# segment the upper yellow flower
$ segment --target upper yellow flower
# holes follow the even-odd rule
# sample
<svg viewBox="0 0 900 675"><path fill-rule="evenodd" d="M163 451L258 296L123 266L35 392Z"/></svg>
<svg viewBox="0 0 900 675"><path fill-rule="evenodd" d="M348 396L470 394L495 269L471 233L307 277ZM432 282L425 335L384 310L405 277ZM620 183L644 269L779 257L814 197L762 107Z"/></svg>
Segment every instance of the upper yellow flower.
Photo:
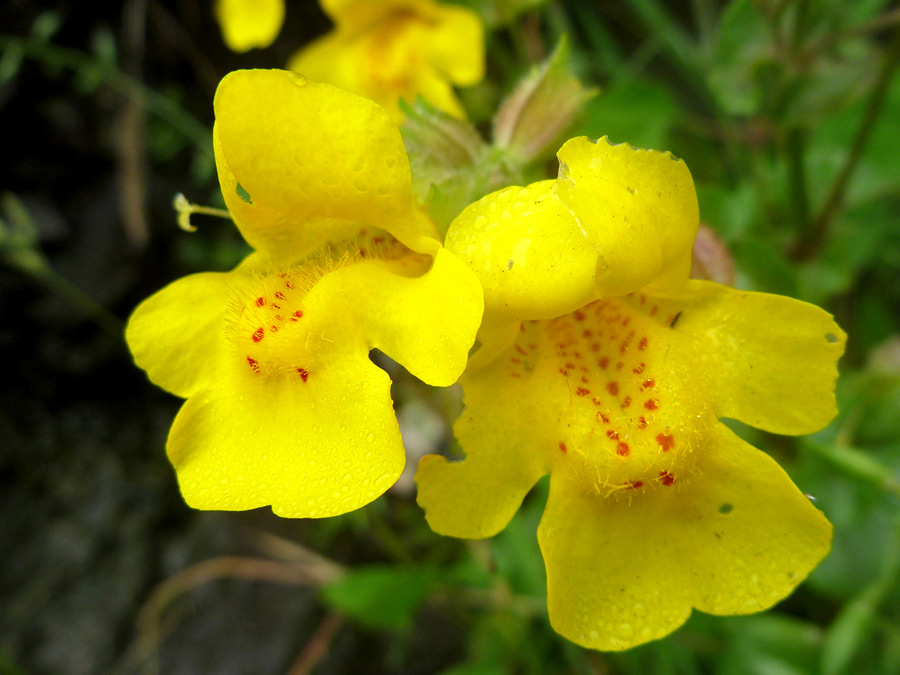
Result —
<svg viewBox="0 0 900 675"><path fill-rule="evenodd" d="M370 349L378 348L429 384L449 386L462 371L482 313L481 291L475 276L434 238L432 227L413 204L409 166L400 134L383 109L371 101L284 71L238 71L222 80L216 95L214 141L219 178L227 206L239 230L256 251L232 272L197 274L178 280L139 305L125 332L136 362L157 385L187 399L174 423L166 446L186 502L195 508L236 510L271 504L276 514L293 517L324 517L355 509L375 499L398 478L405 459L391 398L389 377L369 360Z"/></svg>
<svg viewBox="0 0 900 675"><path fill-rule="evenodd" d="M290 60L288 67L313 79L331 83L376 101L385 107L398 123L402 118L397 99L413 100L420 95L435 106L458 117L466 117L451 85L469 86L481 81L484 70L483 26L478 16L466 8L435 3L431 0L319 0L336 25L335 30L299 51Z"/></svg>
<svg viewBox="0 0 900 675"><path fill-rule="evenodd" d="M216 0L215 14L222 31L223 39L228 47L235 52L245 52L253 48L263 48L269 46L280 32L284 19L285 11L284 0Z"/></svg>
<svg viewBox="0 0 900 675"><path fill-rule="evenodd" d="M429 455L418 466L419 498L431 526L439 533L474 538L492 536L506 525L535 481L550 472L550 496L538 533L547 571L549 616L554 629L583 646L607 650L624 649L668 634L686 620L692 607L715 614L742 614L765 609L788 594L829 551L832 527L770 457L741 440L718 420L730 417L777 434L809 433L822 427L836 414L833 386L845 336L825 311L785 297L739 291L708 282L688 280L691 246L699 222L696 198L688 168L670 155L577 138L562 146L558 179L499 191L470 206L450 225L446 245L469 263L484 284L486 309L481 352L462 379L466 409L454 428L467 457L457 464Z"/></svg>

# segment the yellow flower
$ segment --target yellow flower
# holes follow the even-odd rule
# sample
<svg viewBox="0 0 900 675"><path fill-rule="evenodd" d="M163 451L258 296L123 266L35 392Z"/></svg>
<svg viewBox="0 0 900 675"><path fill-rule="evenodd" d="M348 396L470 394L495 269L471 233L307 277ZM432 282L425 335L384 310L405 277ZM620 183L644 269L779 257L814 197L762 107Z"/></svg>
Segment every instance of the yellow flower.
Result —
<svg viewBox="0 0 900 675"><path fill-rule="evenodd" d="M482 80L484 68L483 27L478 16L466 8L436 3L431 0L320 0L321 5L336 24L335 30L299 51L290 60L288 67L313 79L333 84L376 101L385 107L398 122L402 120L398 98L412 100L420 95L435 106L462 119L465 115L451 85L470 86Z"/></svg>
<svg viewBox="0 0 900 675"><path fill-rule="evenodd" d="M454 382L464 367L482 312L481 291L475 276L431 235L431 224L417 211L411 196L410 169L399 132L383 109L370 101L286 71L238 71L222 80L216 95L214 141L219 178L227 206L241 233L257 251L230 273L200 273L176 281L142 303L130 319L126 334L134 359L157 385L187 400L173 424L166 447L186 502L195 508L234 510L270 505L277 514L292 517L326 517L355 509L375 499L398 478L405 459L391 400L389 376L369 360L370 349L378 348L429 384L445 386Z"/></svg>
<svg viewBox="0 0 900 675"><path fill-rule="evenodd" d="M221 28L224 42L234 52L245 52L253 48L263 48L269 46L275 39L279 33L283 24L285 11L284 0L216 0L215 14Z"/></svg>
<svg viewBox="0 0 900 675"><path fill-rule="evenodd" d="M686 620L692 608L715 614L743 614L765 609L791 592L830 549L831 525L769 456L747 444L719 421L729 417L777 434L809 433L826 425L836 412L833 386L845 336L826 312L800 301L688 279L691 245L699 221L693 182L684 163L667 154L578 138L562 146L558 179L499 191L470 206L451 225L445 245L469 263L484 284L486 324L480 335L485 352L461 379L467 408L454 429L467 457L456 464L437 456L425 456L418 470L419 498L431 527L441 534L472 538L490 537L505 526L540 476L551 474L549 499L538 533L547 571L549 621L559 633L586 647L607 650L625 649L670 633Z"/></svg>

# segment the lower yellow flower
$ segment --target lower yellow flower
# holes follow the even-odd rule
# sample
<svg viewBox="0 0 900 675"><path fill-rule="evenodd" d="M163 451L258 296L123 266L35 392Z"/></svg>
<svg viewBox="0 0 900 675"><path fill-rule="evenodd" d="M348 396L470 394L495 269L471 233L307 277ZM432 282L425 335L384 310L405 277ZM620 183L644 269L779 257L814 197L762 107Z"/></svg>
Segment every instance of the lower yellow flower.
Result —
<svg viewBox="0 0 900 675"><path fill-rule="evenodd" d="M216 96L215 154L226 202L241 232L258 250L230 273L200 273L176 281L142 303L130 318L125 336L136 361L157 385L187 399L174 423L166 446L186 502L195 508L235 510L271 505L276 514L292 517L322 517L344 513L372 501L396 481L404 465L404 453L390 395L390 378L369 359L369 350L380 349L430 385L452 384L463 370L481 315L481 291L475 276L434 238L412 201L409 171L399 133L382 108L369 101L282 71L239 71L223 79ZM375 157L376 171L367 162Z"/></svg>
<svg viewBox="0 0 900 675"><path fill-rule="evenodd" d="M547 318L520 319L492 362L461 377L466 408L454 429L467 458L455 464L435 455L423 458L418 470L419 500L433 529L442 534L473 538L490 537L506 525L540 476L551 474L550 496L538 533L547 571L549 620L558 632L584 646L606 650L625 649L670 633L686 620L692 608L719 615L761 611L786 596L829 551L832 526L769 456L745 443L718 420L730 417L775 433L808 433L823 427L835 414L833 384L845 337L827 313L811 305L779 296L739 291L708 282L688 280L680 245L649 249L646 264L656 272L649 282L630 254L627 241L604 259L603 239L647 234L668 182L653 186L653 172L668 181L677 173L684 189L684 165L659 154L577 140L559 154L571 160L554 187L542 185L537 203L521 200L505 227L495 224L494 248L484 243L485 254L521 261L496 238L515 238L514 228L534 227L527 214L543 209L546 201L565 204L562 217L554 208L544 222L551 231L573 217L604 265L580 263L598 286L618 282L605 277L621 258L638 284L634 290L576 303L575 309ZM508 314L492 323L512 322L509 308L534 317L585 294L585 285L564 275L566 262L581 260L570 241L568 250L535 251L533 264L547 282L547 295L528 300L521 287L540 287L539 277L493 281L485 274L486 305ZM447 233L467 260L476 255L480 236L493 228L489 214L509 198L500 193L470 207ZM680 241L678 213L690 213L677 203L693 196L678 188L657 227L668 229L669 242ZM588 210L597 185L618 199ZM648 169L642 181L619 165L629 155L635 168ZM683 218L690 237L697 225Z"/></svg>
<svg viewBox="0 0 900 675"><path fill-rule="evenodd" d="M300 50L290 60L288 67L313 79L331 83L376 101L385 107L398 123L403 118L397 101L401 98L411 101L420 96L444 111L461 118L466 117L451 85L470 86L482 80L484 67L483 27L477 14L463 7L437 3L432 0L321 0L322 6L336 24L335 30Z"/></svg>

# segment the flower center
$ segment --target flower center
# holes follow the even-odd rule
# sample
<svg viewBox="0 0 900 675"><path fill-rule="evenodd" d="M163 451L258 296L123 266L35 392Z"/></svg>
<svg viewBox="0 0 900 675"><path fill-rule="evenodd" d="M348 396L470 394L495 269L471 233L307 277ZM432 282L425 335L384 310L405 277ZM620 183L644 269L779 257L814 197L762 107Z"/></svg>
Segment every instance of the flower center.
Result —
<svg viewBox="0 0 900 675"><path fill-rule="evenodd" d="M378 230L373 232L362 229L356 237L348 241L328 244L321 254L281 271L256 276L242 289L234 302L226 324L235 348L235 357L242 371L252 377L288 377L305 384L314 377L324 351L334 342L335 316L341 309L336 308L326 316L322 316L322 306L312 312L305 302L309 291L326 275L340 268L374 259L381 260L401 260L409 251L392 237Z"/></svg>
<svg viewBox="0 0 900 675"><path fill-rule="evenodd" d="M525 322L506 367L510 376L551 383L552 391L569 392L569 405L556 428L564 430L552 451L555 463L567 466L581 479L602 495L634 495L636 490L658 487L673 487L688 478L693 466L693 451L700 421L707 419L706 410L697 408L697 400L687 389L692 378L685 365L669 355L679 316L674 304L637 293L627 297L596 301L573 313L547 321Z"/></svg>

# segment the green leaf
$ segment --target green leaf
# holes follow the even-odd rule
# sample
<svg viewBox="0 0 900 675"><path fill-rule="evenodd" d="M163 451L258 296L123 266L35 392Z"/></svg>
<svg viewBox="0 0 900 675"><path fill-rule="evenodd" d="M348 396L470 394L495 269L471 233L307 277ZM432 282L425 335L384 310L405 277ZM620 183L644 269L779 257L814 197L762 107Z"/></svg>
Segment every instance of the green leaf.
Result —
<svg viewBox="0 0 900 675"><path fill-rule="evenodd" d="M754 225L761 217L755 195L748 183L742 183L732 189L718 184L697 184L697 194L700 207L701 221L710 225L722 238L726 244L733 244L744 239Z"/></svg>
<svg viewBox="0 0 900 675"><path fill-rule="evenodd" d="M548 493L549 481L547 476L539 482L510 523L492 542L492 550L499 574L504 578L515 593L543 597L546 593L546 579L543 560L537 540L537 528L544 510Z"/></svg>
<svg viewBox="0 0 900 675"><path fill-rule="evenodd" d="M735 0L724 10L719 24L712 56L706 73L707 85L722 109L733 115L750 115L761 107L761 96L766 92L760 91L756 80L757 70L763 62L769 61L769 31L764 19L753 2L749 0Z"/></svg>
<svg viewBox="0 0 900 675"><path fill-rule="evenodd" d="M584 121L578 128L579 133L595 138L607 136L615 143L627 142L636 147L664 150L669 148L669 135L678 115L678 108L669 90L662 86L645 80L624 78L614 82L598 96L586 105Z"/></svg>
<svg viewBox="0 0 900 675"><path fill-rule="evenodd" d="M438 569L427 566L406 566L373 565L354 569L337 581L322 588L322 599L337 611L357 619L363 623L374 628L406 627L411 624L417 610L439 577Z"/></svg>

